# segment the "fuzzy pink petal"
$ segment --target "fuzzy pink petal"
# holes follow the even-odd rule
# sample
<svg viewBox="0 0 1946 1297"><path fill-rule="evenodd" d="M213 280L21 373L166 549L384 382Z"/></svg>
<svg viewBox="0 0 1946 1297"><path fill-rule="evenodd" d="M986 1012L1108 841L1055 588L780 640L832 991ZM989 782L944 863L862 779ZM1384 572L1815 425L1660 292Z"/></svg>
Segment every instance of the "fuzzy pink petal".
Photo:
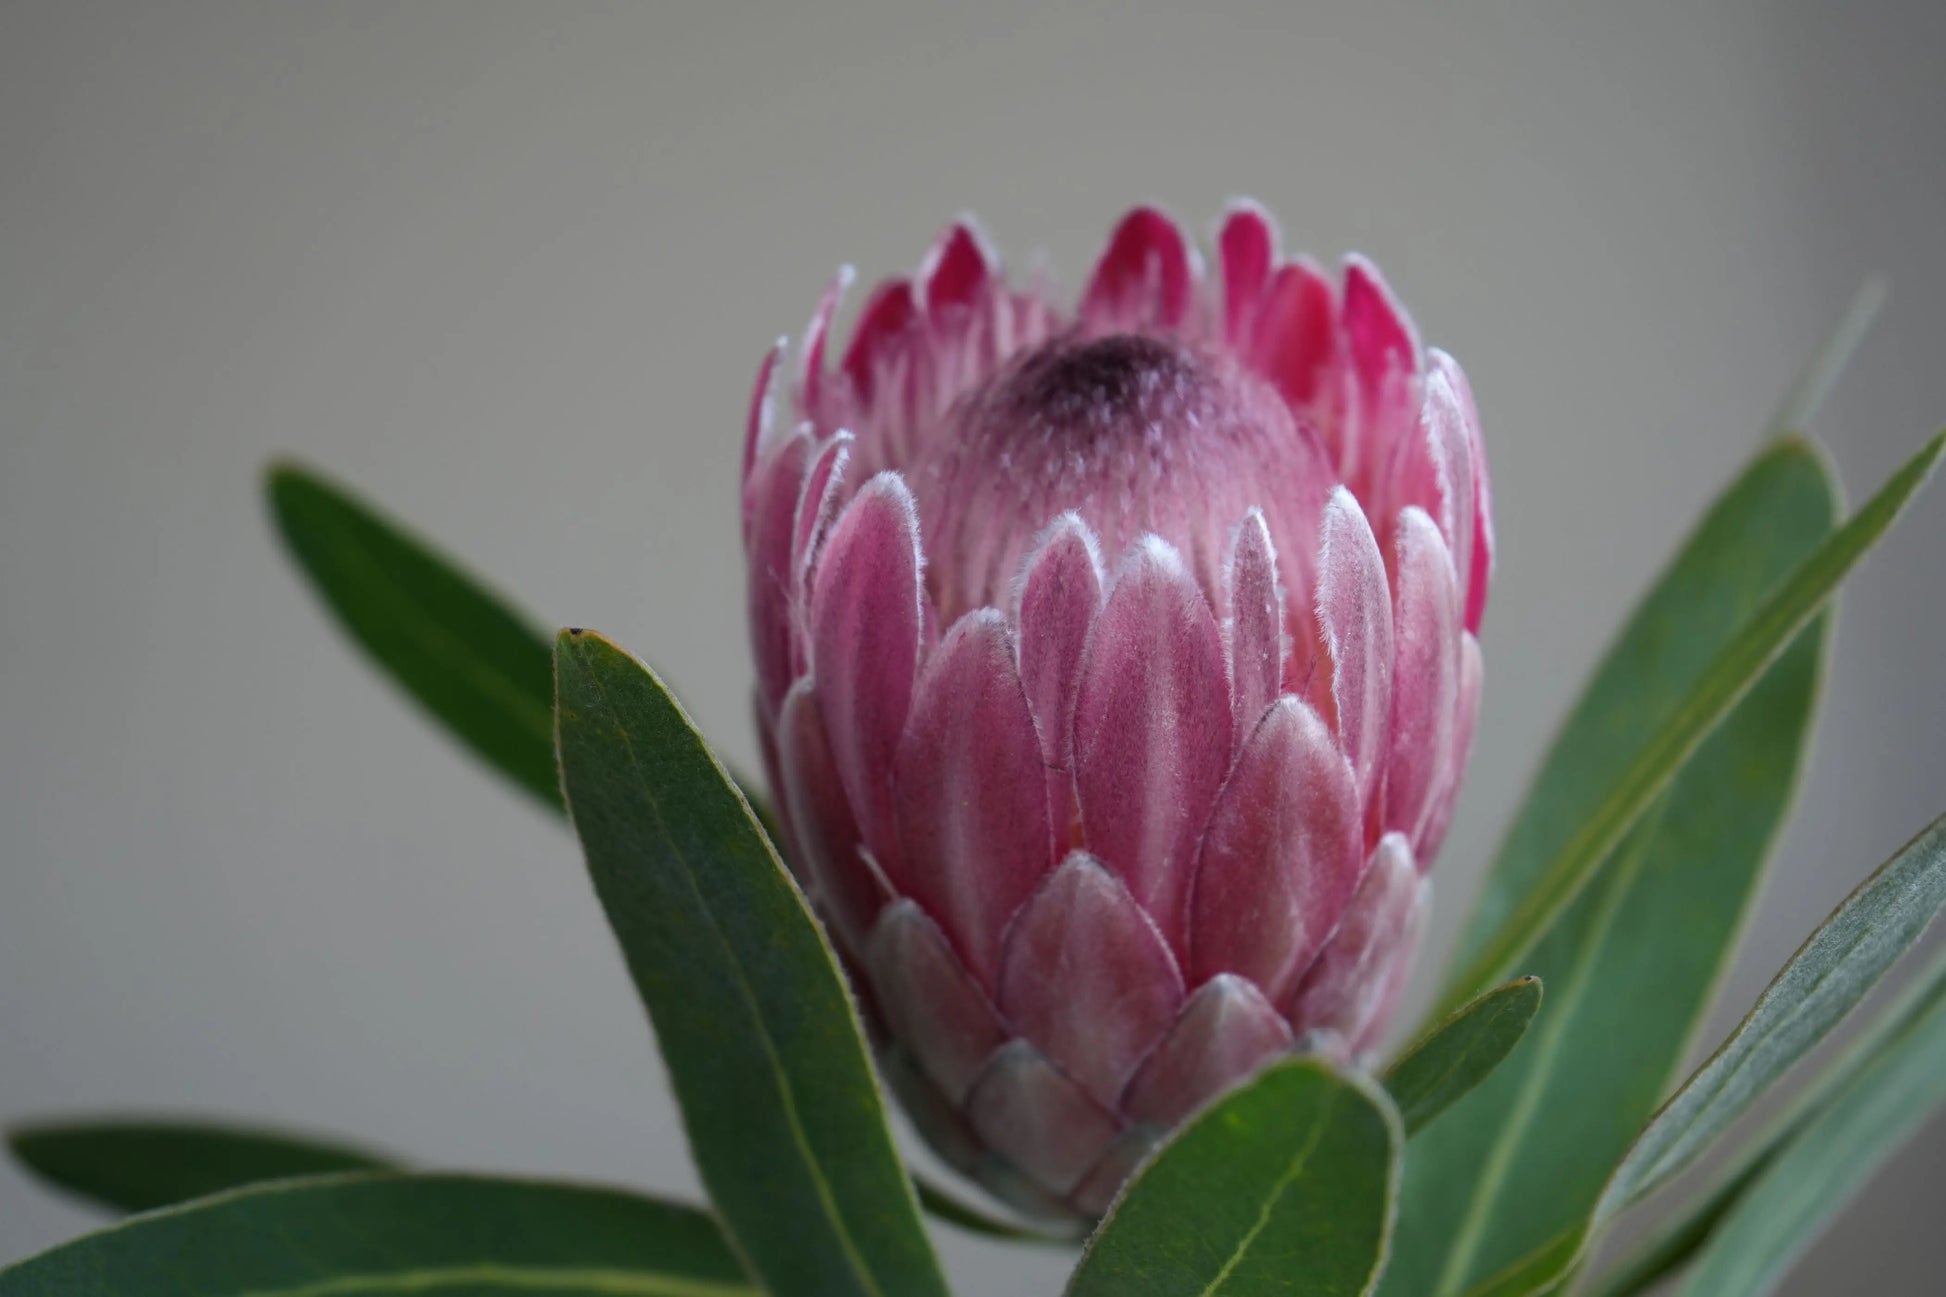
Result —
<svg viewBox="0 0 1946 1297"><path fill-rule="evenodd" d="M1414 846L1417 857L1429 866L1443 843L1460 790L1460 778L1469 760L1476 729L1483 682L1483 659L1477 639L1469 632L1462 632L1458 699L1453 738L1453 756L1447 766L1448 776L1432 797L1430 813Z"/></svg>
<svg viewBox="0 0 1946 1297"><path fill-rule="evenodd" d="M1436 522L1453 558L1456 573L1466 576L1473 569L1471 552L1475 534L1475 489L1472 454L1464 409L1450 375L1434 367L1427 376L1417 429L1394 447L1392 475L1386 502L1392 512L1413 504L1421 507Z"/></svg>
<svg viewBox="0 0 1946 1297"><path fill-rule="evenodd" d="M805 474L794 521L790 568L792 573L793 639L792 672L800 673L808 668L811 577L819 552L836 515L846 474L852 459L853 439L849 433L839 432L818 448Z"/></svg>
<svg viewBox="0 0 1946 1297"><path fill-rule="evenodd" d="M1175 1017L1183 996L1183 983L1174 959L1151 921L1118 880L1084 852L1075 852L1044 882L1008 929L999 978L999 1005L1013 1026L1105 1106L1113 1106L1132 1071Z"/></svg>
<svg viewBox="0 0 1946 1297"><path fill-rule="evenodd" d="M901 892L915 898L937 920L981 980L991 986L1005 925L1052 866L1044 766L1004 617L997 609L979 609L952 625L928 664L897 759L896 811L904 850L901 863L887 872Z"/></svg>
<svg viewBox="0 0 1946 1297"><path fill-rule="evenodd" d="M1277 253L1277 235L1273 221L1262 206L1246 201L1232 205L1217 236L1222 276L1226 339L1233 348L1244 349Z"/></svg>
<svg viewBox="0 0 1946 1297"><path fill-rule="evenodd" d="M761 363L754 383L749 405L743 454L741 480L743 486L745 539L748 544L753 500L751 491L752 477L759 459L759 447L771 422L773 383L776 367L783 355L784 343L780 341L769 349Z"/></svg>
<svg viewBox="0 0 1946 1297"><path fill-rule="evenodd" d="M859 401L866 405L873 399L882 362L918 319L918 308L911 282L903 278L894 278L881 283L867 300L841 364Z"/></svg>
<svg viewBox="0 0 1946 1297"><path fill-rule="evenodd" d="M1495 537L1489 469L1477 407L1468 380L1457 362L1443 351L1434 348L1428 352L1432 371L1444 375L1456 394L1466 430L1473 491L1473 533L1470 564L1462 573L1466 586L1466 629L1477 636L1489 593L1495 560Z"/></svg>
<svg viewBox="0 0 1946 1297"><path fill-rule="evenodd" d="M796 512L810 451L810 436L800 429L759 465L756 475L748 559L749 570L748 611L760 694L766 707L776 709L796 673L792 614L795 590L791 561Z"/></svg>
<svg viewBox="0 0 1946 1297"><path fill-rule="evenodd" d="M942 310L970 307L984 291L996 267L977 231L967 221L958 221L948 228L928 255L917 276L917 295L928 316L936 317Z"/></svg>
<svg viewBox="0 0 1946 1297"><path fill-rule="evenodd" d="M1076 772L1082 822L1088 849L1122 879L1176 951L1181 951L1189 876L1198 841L1232 753L1230 706L1220 628L1198 585L1173 547L1151 536L1131 548L1090 636L1075 712Z"/></svg>
<svg viewBox="0 0 1946 1297"><path fill-rule="evenodd" d="M803 858L801 865L838 932L855 949L860 949L882 906L891 898L884 882L860 852L861 839L836 768L813 680L807 676L795 684L783 702L778 725L778 757L790 826Z"/></svg>
<svg viewBox="0 0 1946 1297"><path fill-rule="evenodd" d="M1410 506L1399 515L1397 537L1394 670L1390 753L1387 762L1384 826L1418 841L1433 812L1435 795L1457 776L1454 739L1461 667L1461 616L1451 557L1435 524L1422 510Z"/></svg>
<svg viewBox="0 0 1946 1297"><path fill-rule="evenodd" d="M1112 235L1083 297L1080 312L1083 322L1095 333L1177 329L1187 322L1194 304L1196 275L1189 244L1175 221L1153 207L1139 207L1129 213Z"/></svg>
<svg viewBox="0 0 1946 1297"><path fill-rule="evenodd" d="M1345 421L1344 444L1339 448L1341 469L1347 480L1360 481L1366 465L1385 465L1390 459L1391 442L1411 423L1410 389L1418 364L1418 343L1410 322L1373 264L1355 255L1346 261L1341 322L1345 335L1352 407Z"/></svg>
<svg viewBox="0 0 1946 1297"><path fill-rule="evenodd" d="M1235 742L1240 745L1281 690L1285 658L1284 619L1276 555L1262 512L1253 508L1236 530L1228 565L1229 639Z"/></svg>
<svg viewBox="0 0 1946 1297"><path fill-rule="evenodd" d="M1330 380L1337 363L1336 298L1331 282L1315 264L1301 258L1276 268L1254 322L1250 358L1254 368L1267 377L1293 408L1328 439L1335 436L1336 412L1330 408ZM1335 464L1340 461L1339 448L1333 440L1328 444Z"/></svg>
<svg viewBox="0 0 1946 1297"><path fill-rule="evenodd" d="M1361 806L1367 803L1388 748L1394 645L1392 597L1383 558L1365 514L1355 497L1341 486L1327 505L1322 526L1317 597L1319 628L1329 661L1328 692L1340 742L1353 767Z"/></svg>
<svg viewBox="0 0 1946 1297"><path fill-rule="evenodd" d="M1290 1050L1295 1043L1289 1025L1252 981L1225 973L1204 984L1188 999L1172 1028L1131 1081L1121 1105L1131 1119L1168 1129L1270 1060Z"/></svg>
<svg viewBox="0 0 1946 1297"><path fill-rule="evenodd" d="M819 701L836 766L865 842L883 867L892 869L898 846L892 810L892 764L911 704L922 633L919 532L916 505L903 480L895 473L881 473L868 482L841 513L826 543L813 578L811 632Z"/></svg>
<svg viewBox="0 0 1946 1297"><path fill-rule="evenodd" d="M1303 978L1291 1000L1290 1021L1298 1032L1323 1031L1337 1035L1349 1045L1363 1033L1387 994L1394 960L1408 956L1403 944L1411 931L1413 909L1421 903L1423 886L1409 845L1402 835L1389 834L1380 840L1340 926Z"/></svg>
<svg viewBox="0 0 1946 1297"><path fill-rule="evenodd" d="M997 1053L971 1088L964 1107L971 1126L987 1144L1041 1185L1060 1196L1071 1191L1114 1142L1121 1129L1118 1120L1028 1043L1017 1039Z"/></svg>
<svg viewBox="0 0 1946 1297"><path fill-rule="evenodd" d="M1400 926L1388 967L1378 980L1379 989L1362 1008L1358 1018L1348 1025L1348 1036L1354 1062L1365 1067L1379 1047L1386 1029L1409 981L1430 916L1432 885L1430 879L1422 878Z"/></svg>
<svg viewBox="0 0 1946 1297"><path fill-rule="evenodd" d="M1079 516L1070 511L1051 524L1023 568L1017 606L1021 674L1041 742L1043 760L1048 772L1050 814L1060 848L1069 845L1075 808L1072 743L1072 714L1086 638L1102 603L1102 570L1095 536Z"/></svg>
<svg viewBox="0 0 1946 1297"><path fill-rule="evenodd" d="M1355 889L1363 860L1360 817L1350 768L1326 726L1309 705L1286 695L1269 710L1246 745L1218 801L1203 843L1191 908L1189 964L1192 984L1227 971L1255 981L1273 1001L1279 1000L1333 930Z"/></svg>
<svg viewBox="0 0 1946 1297"><path fill-rule="evenodd" d="M870 938L868 958L876 999L892 1034L912 1055L923 1072L955 1105L961 1101L991 1054L1005 1042L1006 1034L991 1002L962 964L935 923L912 900L897 901L884 912Z"/></svg>
<svg viewBox="0 0 1946 1297"><path fill-rule="evenodd" d="M853 271L848 265L839 270L820 297L805 331L800 350L800 366L799 381L801 407L813 417L820 411L824 395L824 358L833 319L853 278Z"/></svg>

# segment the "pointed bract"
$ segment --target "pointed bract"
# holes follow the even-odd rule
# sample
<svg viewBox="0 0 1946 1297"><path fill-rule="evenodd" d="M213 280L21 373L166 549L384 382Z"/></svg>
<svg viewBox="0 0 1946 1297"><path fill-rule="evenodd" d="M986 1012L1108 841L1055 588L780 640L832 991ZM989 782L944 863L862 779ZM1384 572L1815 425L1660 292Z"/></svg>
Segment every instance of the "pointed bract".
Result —
<svg viewBox="0 0 1946 1297"><path fill-rule="evenodd" d="M916 506L900 477L887 473L874 478L847 507L835 525L815 574L811 631L814 667L819 678L819 698L835 764L866 843L888 869L898 844L893 824L891 782L893 759L905 724L917 671L922 623Z"/></svg>
<svg viewBox="0 0 1946 1297"><path fill-rule="evenodd" d="M1154 538L1137 546L1124 561L1089 639L1074 719L1076 772L1082 825L1089 849L1122 879L1175 949L1180 950L1192 858L1231 755L1231 721L1220 631L1206 599L1171 546Z"/></svg>
<svg viewBox="0 0 1946 1297"><path fill-rule="evenodd" d="M1167 1036L1144 1063L1126 1090L1121 1107L1133 1120L1168 1129L1273 1058L1290 1050L1295 1042L1288 1024L1253 981L1231 974L1220 974L1202 985L1189 1000Z"/></svg>
<svg viewBox="0 0 1946 1297"><path fill-rule="evenodd" d="M996 609L970 613L948 632L928 664L897 759L896 804L902 854L887 872L901 892L915 898L940 924L979 977L990 986L997 966L1003 928L1052 865L1052 842L1039 744L1015 665L1007 624Z"/></svg>
<svg viewBox="0 0 1946 1297"><path fill-rule="evenodd" d="M1361 824L1351 770L1323 722L1307 704L1286 696L1269 710L1248 741L1210 819L1195 872L1189 941L1191 979L1195 983L1228 971L1252 980L1273 1000L1282 996L1334 929L1358 882Z"/></svg>
<svg viewBox="0 0 1946 1297"><path fill-rule="evenodd" d="M1175 1017L1184 996L1178 965L1148 915L1121 883L1084 852L1075 852L1048 878L1008 928L999 980L999 1003L1012 1025L1106 1107L1115 1104L1129 1076Z"/></svg>
<svg viewBox="0 0 1946 1297"><path fill-rule="evenodd" d="M997 1053L972 1088L964 1106L971 1126L989 1146L1057 1196L1068 1195L1114 1142L1122 1124L1028 1042L1016 1040Z"/></svg>

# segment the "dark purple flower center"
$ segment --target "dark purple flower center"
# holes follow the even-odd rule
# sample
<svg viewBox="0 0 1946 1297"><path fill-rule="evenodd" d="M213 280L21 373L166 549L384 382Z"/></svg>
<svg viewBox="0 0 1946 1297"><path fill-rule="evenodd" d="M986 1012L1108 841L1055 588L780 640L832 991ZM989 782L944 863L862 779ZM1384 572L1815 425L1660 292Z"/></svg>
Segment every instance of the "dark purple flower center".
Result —
<svg viewBox="0 0 1946 1297"><path fill-rule="evenodd" d="M933 597L947 619L981 605L1005 606L1020 562L1042 528L1066 510L1078 512L1100 538L1110 567L1128 545L1151 532L1177 546L1209 591L1217 589L1230 531L1252 507L1264 509L1276 543L1296 560L1299 580L1321 501L1335 481L1310 430L1298 427L1287 405L1267 383L1229 356L1150 334L1119 334L1089 339L1068 333L1028 351L962 398L946 416L947 429L903 469L919 503Z"/></svg>

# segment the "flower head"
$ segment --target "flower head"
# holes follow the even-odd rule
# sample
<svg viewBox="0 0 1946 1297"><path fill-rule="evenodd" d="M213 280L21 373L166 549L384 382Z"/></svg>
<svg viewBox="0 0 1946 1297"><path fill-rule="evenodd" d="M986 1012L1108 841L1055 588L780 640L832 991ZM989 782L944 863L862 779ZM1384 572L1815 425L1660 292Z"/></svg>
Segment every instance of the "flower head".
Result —
<svg viewBox="0 0 1946 1297"><path fill-rule="evenodd" d="M742 490L760 728L794 863L851 968L889 1078L938 1150L1025 1208L1094 1216L1161 1132L1277 1053L1309 1047L1353 1056L1371 1048L1403 983L1426 911L1425 873L1447 825L1473 729L1481 678L1477 633L1494 557L1486 462L1465 376L1447 355L1425 350L1373 266L1353 257L1335 284L1306 259L1283 259L1268 215L1240 204L1222 222L1212 278L1173 221L1141 207L1118 225L1074 313L1008 283L981 235L964 221L945 231L916 275L875 289L838 364L824 358L844 279L824 295L805 337L785 422L771 410L781 348L764 362L750 416Z"/></svg>

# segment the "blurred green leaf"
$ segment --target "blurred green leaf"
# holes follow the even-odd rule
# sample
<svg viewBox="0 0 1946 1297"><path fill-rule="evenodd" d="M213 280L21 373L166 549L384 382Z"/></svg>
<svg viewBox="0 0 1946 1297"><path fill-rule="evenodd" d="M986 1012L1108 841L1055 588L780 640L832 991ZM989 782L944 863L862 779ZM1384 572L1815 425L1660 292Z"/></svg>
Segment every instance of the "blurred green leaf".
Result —
<svg viewBox="0 0 1946 1297"><path fill-rule="evenodd" d="M554 688L551 644L542 626L462 570L458 564L324 477L293 464L276 464L268 472L268 492L273 515L291 553L346 631L408 694L491 765L557 810L562 807L555 763L552 710ZM732 772L773 843L782 846L774 813L753 779Z"/></svg>
<svg viewBox="0 0 1946 1297"><path fill-rule="evenodd" d="M854 1011L830 946L728 777L660 680L628 654L590 632L566 631L556 647L561 764L570 812L598 894L654 1025L702 1177L728 1228L768 1289L779 1296L869 1294L879 1297L925 1297L946 1292L892 1140Z"/></svg>
<svg viewBox="0 0 1946 1297"><path fill-rule="evenodd" d="M1682 1297L1744 1297L1767 1292L1880 1164L1946 1100L1946 993L1936 984L1901 1022L1901 1027L1764 1166L1699 1251L1681 1291Z"/></svg>
<svg viewBox="0 0 1946 1297"><path fill-rule="evenodd" d="M1405 1131L1410 1134L1423 1127L1490 1074L1522 1038L1542 1002L1542 982L1530 976L1498 987L1456 1012L1402 1055L1386 1072L1383 1082L1398 1108Z"/></svg>
<svg viewBox="0 0 1946 1297"><path fill-rule="evenodd" d="M6 1138L14 1157L49 1184L122 1213L144 1211L263 1181L322 1174L390 1169L390 1163L364 1151L281 1132L207 1123L150 1119L111 1119L36 1123L12 1127Z"/></svg>
<svg viewBox="0 0 1946 1297"><path fill-rule="evenodd" d="M1862 1000L1946 905L1946 817L1941 817L1864 881L1806 941L1764 991L1737 1029L1656 1115L1616 1169L1599 1203L1598 1216L1609 1216L1646 1195L1693 1160Z"/></svg>
<svg viewBox="0 0 1946 1297"><path fill-rule="evenodd" d="M1095 1234L1066 1291L1072 1297L1234 1297L1365 1293L1385 1254L1402 1132L1390 1101L1371 1083L1333 1071L1316 1059L1291 1059L1274 1064L1189 1121L1137 1172Z"/></svg>
<svg viewBox="0 0 1946 1297"><path fill-rule="evenodd" d="M1502 1066L1409 1144L1396 1242L1382 1291L1412 1297L1464 1293L1585 1221L1609 1173L1668 1090L1716 985L1791 801L1821 677L1823 622L1801 631L1614 851L1592 886L1555 919L1521 964L1547 986L1547 1009ZM1832 529L1836 492L1818 456L1802 442L1786 441L1764 452L1720 498L1625 626L1554 745L1493 871L1488 894L1500 895L1543 868L1626 759L1707 675L1709 663ZM1539 1273L1556 1277L1580 1250L1572 1243Z"/></svg>
<svg viewBox="0 0 1946 1297"><path fill-rule="evenodd" d="M1883 280L1876 276L1866 279L1855 292L1837 326L1816 351L1800 367L1785 398L1772 417L1767 438L1808 434L1815 416L1885 303L1886 289Z"/></svg>
<svg viewBox="0 0 1946 1297"><path fill-rule="evenodd" d="M554 1297L757 1297L715 1223L706 1213L612 1190L466 1176L377 1174L282 1182L241 1190L130 1219L0 1270L0 1297L376 1297L381 1294L505 1292Z"/></svg>
<svg viewBox="0 0 1946 1297"><path fill-rule="evenodd" d="M1905 931L1907 946L1918 936L1910 927L1914 916L1898 899L1916 900L1940 883L1936 873L1946 868L1946 817L1941 817L1871 876L1810 939L1770 987L1737 1034L1698 1073L1657 1117L1655 1127L1692 1108L1684 1093L1742 1094L1742 1084L1716 1085L1728 1074L1721 1064L1736 1055L1747 1069L1798 1058L1835 1024L1834 1017L1853 1007L1871 987L1857 978L1862 964L1890 964L1889 942ZM1593 1291L1611 1297L1640 1292L1687 1262L1760 1175L1838 1095L1899 1040L1934 998L1946 993L1946 956L1941 956L1846 1047L1841 1056L1715 1176L1712 1185L1682 1207L1655 1234L1603 1277ZM1600 1223L1646 1195L1680 1167L1664 1158L1650 1158L1655 1148L1673 1151L1666 1134L1652 1139L1652 1126L1618 1170L1603 1198ZM1810 960L1835 954L1852 967L1829 972L1835 989L1802 979ZM1906 912L1888 923L1889 933L1863 926L1874 903ZM1781 994L1787 979L1807 997L1802 1013ZM1725 1110L1712 1119L1711 1130L1720 1131L1737 1113ZM1654 1181L1640 1178L1650 1169L1659 1171ZM1847 939L1856 939L1857 948L1840 950Z"/></svg>
<svg viewBox="0 0 1946 1297"><path fill-rule="evenodd" d="M1679 694L1669 701L1650 689L1637 699L1638 714L1656 718L1645 724L1638 720L1606 738L1610 755L1603 758L1555 747L1546 775L1561 779L1559 803L1541 813L1548 822L1560 822L1567 806L1574 827L1555 850L1543 853L1537 868L1528 862L1495 871L1468 940L1473 954L1447 984L1449 1008L1500 977L1512 974L1583 891L1612 851L1705 740L1812 619L1848 573L1875 544L1930 475L1946 443L1946 432L1934 436L1861 508L1798 565L1762 606L1749 614ZM1613 779L1589 779L1590 769L1619 764ZM1569 769L1555 777L1552 766L1563 758ZM1528 883L1524 889L1509 890L1516 880ZM1790 453L1792 442L1771 454Z"/></svg>
<svg viewBox="0 0 1946 1297"><path fill-rule="evenodd" d="M1764 1141L1738 1158L1730 1173L1719 1177L1715 1186L1686 1205L1648 1239L1586 1287L1587 1297L1631 1297L1649 1290L1687 1264L1768 1163L1777 1148ZM1583 1251L1588 1239L1579 1231L1556 1242L1556 1248L1571 1246Z"/></svg>
<svg viewBox="0 0 1946 1297"><path fill-rule="evenodd" d="M447 558L324 478L290 463L271 467L266 481L272 513L288 549L345 630L415 700L488 763L547 804L560 806L554 759L552 716L553 677L549 642L541 629Z"/></svg>

